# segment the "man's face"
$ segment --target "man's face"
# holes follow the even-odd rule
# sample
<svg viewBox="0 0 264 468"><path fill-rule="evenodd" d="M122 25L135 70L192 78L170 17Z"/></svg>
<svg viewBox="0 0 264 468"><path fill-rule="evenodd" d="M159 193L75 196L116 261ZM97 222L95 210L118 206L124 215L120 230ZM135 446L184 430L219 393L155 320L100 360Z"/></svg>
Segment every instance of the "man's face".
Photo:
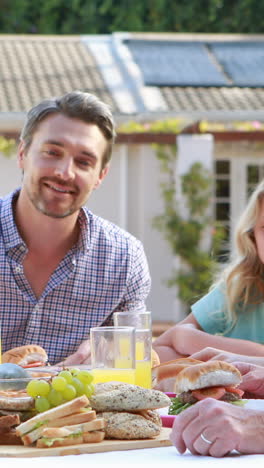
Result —
<svg viewBox="0 0 264 468"><path fill-rule="evenodd" d="M19 165L24 173L21 196L27 196L37 210L52 218L64 218L79 210L86 202L92 191L99 186L108 171L108 168L101 169L103 156L108 143L98 127L93 124L88 124L80 120L67 117L61 114L52 114L39 123L30 145L26 150L22 141L19 150Z"/></svg>

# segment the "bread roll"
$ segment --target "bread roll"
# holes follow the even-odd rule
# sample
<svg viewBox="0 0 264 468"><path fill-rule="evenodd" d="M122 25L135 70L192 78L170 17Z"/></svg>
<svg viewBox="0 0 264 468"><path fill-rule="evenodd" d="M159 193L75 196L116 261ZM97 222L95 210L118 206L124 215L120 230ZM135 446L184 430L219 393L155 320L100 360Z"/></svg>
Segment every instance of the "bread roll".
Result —
<svg viewBox="0 0 264 468"><path fill-rule="evenodd" d="M98 417L103 417L106 422L105 433L105 437L108 439L124 439L128 440L137 439L153 438L159 435L161 430L161 424L158 424L149 419L146 419L144 416L127 412L104 412L99 414Z"/></svg>
<svg viewBox="0 0 264 468"><path fill-rule="evenodd" d="M174 360L164 362L152 368L152 377L153 387L161 381L165 379L173 378L174 377L185 368L194 365L204 362L191 358L181 358Z"/></svg>
<svg viewBox="0 0 264 468"><path fill-rule="evenodd" d="M157 390L153 390L130 384L115 382L109 382L105 383L99 383L95 385L95 392L89 399L92 409L99 411L135 411L145 409L153 409L162 408L170 405L170 398L163 393Z"/></svg>
<svg viewBox="0 0 264 468"><path fill-rule="evenodd" d="M215 386L237 386L242 380L240 372L232 364L221 361L209 361L188 367L184 369L176 376L174 386L174 391L178 394L192 390Z"/></svg>

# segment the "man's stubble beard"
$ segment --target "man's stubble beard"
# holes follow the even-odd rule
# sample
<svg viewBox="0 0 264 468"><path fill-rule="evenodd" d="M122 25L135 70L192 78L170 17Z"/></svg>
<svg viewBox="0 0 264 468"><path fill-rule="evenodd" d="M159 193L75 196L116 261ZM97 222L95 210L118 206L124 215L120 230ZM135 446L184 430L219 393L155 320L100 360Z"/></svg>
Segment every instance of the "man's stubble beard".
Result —
<svg viewBox="0 0 264 468"><path fill-rule="evenodd" d="M79 211L81 207L72 207L63 213L55 213L52 211L50 211L46 208L45 203L41 198L40 195L35 192L34 191L32 195L28 189L27 188L27 193L30 201L32 204L36 209L38 211L45 215L54 219L62 219L67 217L70 216L77 211Z"/></svg>

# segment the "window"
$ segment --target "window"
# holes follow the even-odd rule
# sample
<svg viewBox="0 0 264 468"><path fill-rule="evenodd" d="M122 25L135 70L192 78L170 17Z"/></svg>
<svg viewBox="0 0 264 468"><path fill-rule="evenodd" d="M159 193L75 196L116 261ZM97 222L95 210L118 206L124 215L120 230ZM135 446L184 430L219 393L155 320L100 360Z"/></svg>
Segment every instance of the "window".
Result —
<svg viewBox="0 0 264 468"><path fill-rule="evenodd" d="M230 170L230 160L216 160L215 165L215 218L221 225L223 229L224 233L224 237L220 251L218 255L218 262L225 262L229 256L230 244L230 221L231 203Z"/></svg>

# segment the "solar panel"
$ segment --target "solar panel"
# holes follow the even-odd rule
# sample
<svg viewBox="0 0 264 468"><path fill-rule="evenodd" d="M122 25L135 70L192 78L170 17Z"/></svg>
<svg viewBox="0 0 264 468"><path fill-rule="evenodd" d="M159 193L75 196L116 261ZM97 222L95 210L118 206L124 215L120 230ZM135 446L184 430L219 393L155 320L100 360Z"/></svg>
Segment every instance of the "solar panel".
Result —
<svg viewBox="0 0 264 468"><path fill-rule="evenodd" d="M213 43L209 45L216 58L232 81L233 81L232 86L251 87L264 87L264 42L241 42Z"/></svg>
<svg viewBox="0 0 264 468"><path fill-rule="evenodd" d="M142 73L145 85L156 86L223 86L228 85L228 81L218 68L212 59L205 44L196 42L155 41L132 40L125 41Z"/></svg>

